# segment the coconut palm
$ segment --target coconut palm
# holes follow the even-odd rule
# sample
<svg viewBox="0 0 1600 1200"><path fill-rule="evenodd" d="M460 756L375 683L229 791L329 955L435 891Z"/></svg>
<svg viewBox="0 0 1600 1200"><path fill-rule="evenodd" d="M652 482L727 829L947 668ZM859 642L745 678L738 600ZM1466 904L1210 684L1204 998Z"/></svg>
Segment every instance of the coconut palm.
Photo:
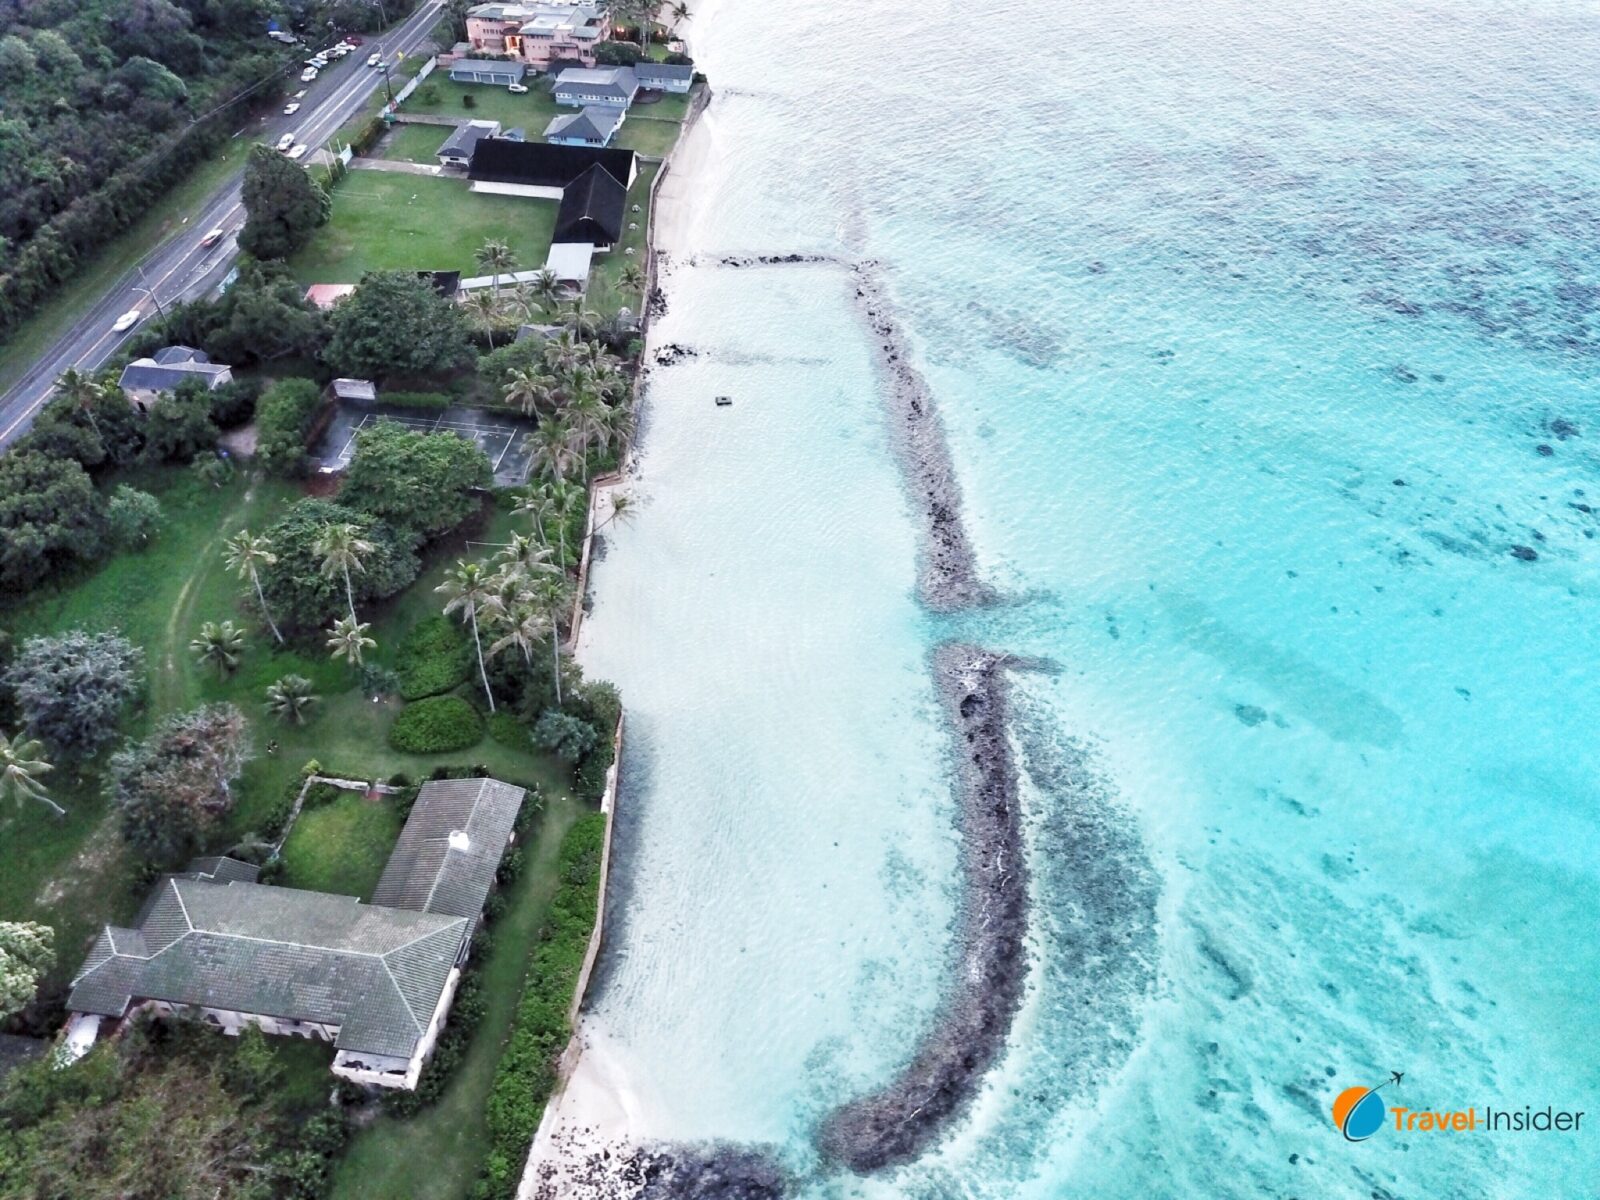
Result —
<svg viewBox="0 0 1600 1200"><path fill-rule="evenodd" d="M276 640L281 644L284 638L274 621L266 601L259 577L259 567L275 565L277 558L271 547L270 540L264 536L254 536L246 529L226 541L224 555L226 565L242 579L248 577L252 583L263 615Z"/></svg>
<svg viewBox="0 0 1600 1200"><path fill-rule="evenodd" d="M565 422L558 420L546 420L540 422L531 435L533 466L547 475L557 484L564 482L566 474L575 464L576 456L573 446L573 432Z"/></svg>
<svg viewBox="0 0 1600 1200"><path fill-rule="evenodd" d="M646 282L645 272L637 262L630 262L625 265L619 276L619 282L622 288L629 291L643 293Z"/></svg>
<svg viewBox="0 0 1600 1200"><path fill-rule="evenodd" d="M479 628L479 613L489 615L497 613L501 602L497 594L497 581L481 562L468 562L461 559L434 591L447 597L443 612L449 616L459 611L471 626L480 670L480 676L491 714L495 711L494 697L487 678L484 655Z"/></svg>
<svg viewBox="0 0 1600 1200"><path fill-rule="evenodd" d="M568 308L561 313L561 322L573 333L574 337L580 339L592 336L599 314L584 307L581 297L575 297Z"/></svg>
<svg viewBox="0 0 1600 1200"><path fill-rule="evenodd" d="M488 348L492 352L494 348L493 334L494 330L494 323L499 311L499 303L496 295L480 290L469 293L463 305L482 324L488 343Z"/></svg>
<svg viewBox="0 0 1600 1200"><path fill-rule="evenodd" d="M542 484L532 486L517 501L513 509L515 515L531 517L535 530L541 542L548 545L548 538L543 528L543 520L553 512L553 504L550 488Z"/></svg>
<svg viewBox="0 0 1600 1200"><path fill-rule="evenodd" d="M549 623L553 658L553 677L557 706L562 704L561 690L560 621L570 608L572 601L572 588L562 576L545 576L536 581L530 589L530 602L544 613Z"/></svg>
<svg viewBox="0 0 1600 1200"><path fill-rule="evenodd" d="M546 364L558 372L570 369L576 361L582 341L569 329L563 329L555 336L546 340L543 353Z"/></svg>
<svg viewBox="0 0 1600 1200"><path fill-rule="evenodd" d="M689 19L692 14L688 5L681 0L675 0L675 2L668 5L667 10L671 18L674 27Z"/></svg>
<svg viewBox="0 0 1600 1200"><path fill-rule="evenodd" d="M345 658L353 668L362 666L364 651L376 648L377 642L367 634L371 624L358 622L354 616L338 618L326 643L334 659Z"/></svg>
<svg viewBox="0 0 1600 1200"><path fill-rule="evenodd" d="M342 575L347 595L347 603L351 621L356 621L350 572L362 573L365 569L364 560L377 550L373 543L362 538L358 527L352 523L329 524L315 540L314 551L322 557L322 573L329 578Z"/></svg>
<svg viewBox="0 0 1600 1200"><path fill-rule="evenodd" d="M236 669L245 647L245 632L230 620L219 622L204 622L197 636L189 644L201 665L216 665L220 678L225 678Z"/></svg>
<svg viewBox="0 0 1600 1200"><path fill-rule="evenodd" d="M504 274L515 271L516 261L514 253L505 242L490 238L475 253L474 257L479 266L491 270L494 299L499 300L499 277Z"/></svg>
<svg viewBox="0 0 1600 1200"><path fill-rule="evenodd" d="M54 770L53 766L43 758L43 747L40 741L19 736L14 740L0 731L0 798L12 798L20 808L27 799L36 800L48 806L59 817L65 816L65 810L49 798L38 778Z"/></svg>
<svg viewBox="0 0 1600 1200"><path fill-rule="evenodd" d="M319 697L311 693L312 681L300 675L290 674L282 677L266 688L266 707L268 712L292 725L303 725Z"/></svg>
<svg viewBox="0 0 1600 1200"><path fill-rule="evenodd" d="M549 545L529 534L514 533L507 544L499 550L495 556L516 583L523 584L542 574L556 573L559 569L550 561L552 554Z"/></svg>
<svg viewBox="0 0 1600 1200"><path fill-rule="evenodd" d="M556 272L549 268L543 268L531 282L531 294L537 298L545 313L555 313L564 295L564 288Z"/></svg>
<svg viewBox="0 0 1600 1200"><path fill-rule="evenodd" d="M590 533L591 538L612 523L627 524L637 515L639 504L637 498L631 491L611 492L609 499L610 513L605 520L598 523Z"/></svg>
<svg viewBox="0 0 1600 1200"><path fill-rule="evenodd" d="M489 656L494 657L509 647L515 646L522 654L525 664L531 666L534 647L547 636L554 636L554 630L549 614L534 601L531 595L524 594L528 598L520 599L508 608L500 627L505 631L489 647Z"/></svg>
<svg viewBox="0 0 1600 1200"><path fill-rule="evenodd" d="M81 372L74 367L68 367L58 378L55 385L57 391L65 397L73 407L86 414L96 434L100 433L93 409L93 405L107 396L107 389L90 375Z"/></svg>
<svg viewBox="0 0 1600 1200"><path fill-rule="evenodd" d="M568 558L566 536L572 517L586 505L587 493L585 489L572 484L558 483L552 490L552 517L558 529L559 561L565 567Z"/></svg>
<svg viewBox="0 0 1600 1200"><path fill-rule="evenodd" d="M512 370L503 389L507 401L517 404L524 415L531 415L539 405L549 399L555 380L552 376L531 366Z"/></svg>

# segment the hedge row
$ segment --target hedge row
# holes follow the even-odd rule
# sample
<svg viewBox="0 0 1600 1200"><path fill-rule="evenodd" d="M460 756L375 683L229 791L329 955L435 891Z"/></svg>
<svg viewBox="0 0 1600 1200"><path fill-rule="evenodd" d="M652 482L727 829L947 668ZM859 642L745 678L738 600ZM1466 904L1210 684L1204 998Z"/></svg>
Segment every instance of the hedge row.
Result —
<svg viewBox="0 0 1600 1200"><path fill-rule="evenodd" d="M471 644L461 629L442 616L434 616L418 623L406 635L396 651L395 669L400 679L400 694L407 702L451 691L466 679L471 667L472 655Z"/></svg>
<svg viewBox="0 0 1600 1200"><path fill-rule="evenodd" d="M409 753L438 753L463 749L474 745L482 739L484 730L483 719L472 705L460 697L448 695L426 698L406 705L390 728L388 738L392 748Z"/></svg>
<svg viewBox="0 0 1600 1200"><path fill-rule="evenodd" d="M506 1049L498 1063L486 1110L490 1141L480 1192L495 1200L514 1195L524 1158L557 1081L557 1062L571 1034L567 1016L598 914L600 866L606 831L606 815L591 812L579 818L564 837L559 853L559 881L547 922L533 956Z"/></svg>
<svg viewBox="0 0 1600 1200"><path fill-rule="evenodd" d="M378 396L381 403L403 408L433 411L441 411L449 407L453 401L449 395L440 393L422 392L384 391Z"/></svg>

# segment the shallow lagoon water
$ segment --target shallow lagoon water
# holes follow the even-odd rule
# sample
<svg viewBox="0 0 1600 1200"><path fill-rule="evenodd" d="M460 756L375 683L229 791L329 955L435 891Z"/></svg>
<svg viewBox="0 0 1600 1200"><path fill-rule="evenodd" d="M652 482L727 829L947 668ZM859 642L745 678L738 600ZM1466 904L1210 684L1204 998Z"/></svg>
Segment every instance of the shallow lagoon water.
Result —
<svg viewBox="0 0 1600 1200"><path fill-rule="evenodd" d="M866 4L851 40L815 11L719 3L696 11L696 51L720 93L706 119L688 257L676 254L658 337L698 352L652 375L640 468L641 515L609 536L582 648L587 668L622 685L631 718L613 936L586 1026L630 1091L640 1135L772 1145L818 1196L1572 1195L1600 1156L1590 1135L1426 1138L1386 1130L1359 1147L1341 1142L1327 1114L1339 1089L1407 1072L1390 1104L1591 1107L1600 1078L1596 1025L1596 549L1600 487L1600 128L1595 122L1600 14L1557 4L1491 14L1474 5L1099 6L1047 12L1005 2L982 15L1019 61L998 74L970 44L973 10ZM894 1072L934 1007L957 898L951 797L926 654L949 635L1056 661L1061 674L1020 679L1038 918L1031 990L991 1086L934 1155L868 1182L818 1172L810 1136L825 1111ZM985 575L1017 602L960 618L931 618L914 601L915 534L889 448L872 360L837 266L720 267L718 256L800 252L878 261L943 413ZM1101 961L1081 957L1093 927L1126 934ZM1074 862L1089 830L1099 872Z"/></svg>

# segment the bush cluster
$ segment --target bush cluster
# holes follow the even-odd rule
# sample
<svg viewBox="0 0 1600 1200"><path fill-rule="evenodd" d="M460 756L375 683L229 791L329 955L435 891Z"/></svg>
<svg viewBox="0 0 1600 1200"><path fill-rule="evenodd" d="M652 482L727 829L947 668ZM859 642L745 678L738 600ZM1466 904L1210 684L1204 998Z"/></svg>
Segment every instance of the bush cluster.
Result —
<svg viewBox="0 0 1600 1200"><path fill-rule="evenodd" d="M559 853L559 881L547 923L533 957L508 1044L497 1065L487 1108L490 1145L480 1189L485 1196L498 1200L514 1195L525 1154L556 1082L556 1063L571 1032L567 1017L598 911L599 873L606 828L605 814L591 813L579 818L564 838Z"/></svg>
<svg viewBox="0 0 1600 1200"><path fill-rule="evenodd" d="M321 402L321 394L315 383L305 379L283 379L274 384L262 395L257 404L257 461L268 472L281 475L298 475L305 469L307 442L314 419Z"/></svg>
<svg viewBox="0 0 1600 1200"><path fill-rule="evenodd" d="M442 616L434 616L421 621L408 632L396 651L395 668L400 680L400 694L407 702L448 692L467 679L471 666L472 652L470 644L461 629Z"/></svg>
<svg viewBox="0 0 1600 1200"><path fill-rule="evenodd" d="M451 405L453 399L448 395L442 393L424 392L386 391L381 394L380 399L384 404L410 409L441 411Z"/></svg>
<svg viewBox="0 0 1600 1200"><path fill-rule="evenodd" d="M481 740L484 730L483 720L475 708L464 699L451 695L430 697L410 703L401 712L389 730L389 742L394 749L409 753L438 753L466 749Z"/></svg>

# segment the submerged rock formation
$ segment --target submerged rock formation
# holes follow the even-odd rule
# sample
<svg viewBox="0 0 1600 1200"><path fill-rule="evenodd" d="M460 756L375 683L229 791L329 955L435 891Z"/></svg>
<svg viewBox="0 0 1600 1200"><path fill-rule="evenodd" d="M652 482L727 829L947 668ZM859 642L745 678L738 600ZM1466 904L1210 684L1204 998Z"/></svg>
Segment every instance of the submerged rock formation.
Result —
<svg viewBox="0 0 1600 1200"><path fill-rule="evenodd" d="M861 1174L908 1162L925 1152L972 1098L1005 1044L1023 992L1029 966L1024 944L1028 929L1028 878L1016 772L1007 731L1006 668L1028 664L963 643L944 643L932 655L939 696L955 733L963 894L951 980L932 1024L909 1062L888 1084L839 1108L823 1121L817 1140L823 1155Z"/></svg>

